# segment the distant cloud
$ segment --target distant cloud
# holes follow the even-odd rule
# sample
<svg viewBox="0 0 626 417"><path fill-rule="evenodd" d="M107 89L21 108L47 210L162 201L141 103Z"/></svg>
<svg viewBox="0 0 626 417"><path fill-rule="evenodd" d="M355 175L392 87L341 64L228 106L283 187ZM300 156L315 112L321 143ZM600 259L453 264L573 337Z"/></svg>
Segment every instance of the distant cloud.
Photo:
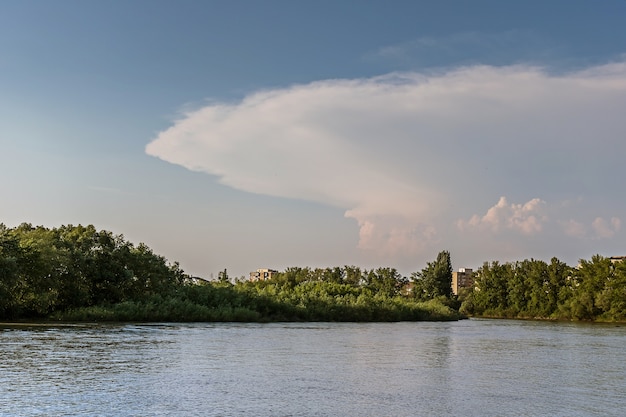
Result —
<svg viewBox="0 0 626 417"><path fill-rule="evenodd" d="M584 224L580 222L576 221L572 219L568 219L570 220L560 222L564 232L568 236L578 238L583 238L586 234L586 228Z"/></svg>
<svg viewBox="0 0 626 417"><path fill-rule="evenodd" d="M595 233L597 238L611 238L620 229L621 225L621 221L618 217L613 217L608 221L601 217L597 217L592 223L592 227Z"/></svg>
<svg viewBox="0 0 626 417"><path fill-rule="evenodd" d="M509 30L504 32L490 33L469 31L439 36L424 36L402 43L385 46L366 55L366 60L386 60L404 64L439 63L473 63L478 59L484 62L503 64L510 64L517 63L521 60L527 62L540 59L544 62L550 55L554 56L558 48L548 39L541 37L534 32L526 30Z"/></svg>
<svg viewBox="0 0 626 417"><path fill-rule="evenodd" d="M536 234L542 231L542 224L548 219L543 212L543 208L546 203L538 198L535 198L523 204L509 204L505 197L501 197L496 205L488 209L485 215L481 217L477 215L472 216L468 221L460 220L457 223L460 229L473 228L489 229L493 232L497 232L503 229L513 230L525 235L529 235Z"/></svg>
<svg viewBox="0 0 626 417"><path fill-rule="evenodd" d="M436 245L448 245L459 230L484 229L483 240L506 229L522 238L544 233L549 222L563 225L570 236L584 232L570 209L554 210L543 201L555 194L566 199L592 192L606 195L626 174L622 158L626 151L626 117L626 63L617 63L559 76L548 75L543 69L521 65L505 67L473 66L438 74L398 73L368 79L330 80L252 93L238 103L211 104L184 114L146 146L146 153L166 161L216 176L222 184L247 192L312 201L340 208L359 225L359 248L381 254L419 253ZM607 237L619 231L619 219L594 221L593 229L598 236ZM582 214L597 211L592 201L579 209ZM507 195L489 209L484 209L501 195ZM623 199L616 209L626 209Z"/></svg>
<svg viewBox="0 0 626 417"><path fill-rule="evenodd" d="M601 217L596 217L590 224L586 225L582 222L571 219L559 222L565 234L570 237L582 239L605 239L612 238L621 228L621 220L617 217L612 217L611 219L607 220Z"/></svg>

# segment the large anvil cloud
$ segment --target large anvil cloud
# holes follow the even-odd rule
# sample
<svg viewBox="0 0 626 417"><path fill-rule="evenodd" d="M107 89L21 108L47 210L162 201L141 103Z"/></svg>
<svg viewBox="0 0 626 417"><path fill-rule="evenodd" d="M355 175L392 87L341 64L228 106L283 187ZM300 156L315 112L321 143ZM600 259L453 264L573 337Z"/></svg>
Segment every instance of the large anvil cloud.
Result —
<svg viewBox="0 0 626 417"><path fill-rule="evenodd" d="M567 74L552 75L539 68L526 66L494 67L484 66L466 67L443 73L405 73L358 80L330 80L252 93L236 103L214 103L185 113L146 147L148 154L189 169L215 175L222 184L248 192L318 202L344 209L347 217L357 220L360 228L359 247L384 253L415 252L435 241L453 225L471 226L480 220L459 221L492 205L501 194L528 201L530 205L504 210L507 200L501 200L497 215L518 215L517 220L497 220L525 234L540 233L548 217L519 218L555 192L575 194L606 182L616 152L623 155L626 147L626 64L618 63ZM496 232L495 209L480 221ZM610 172L613 176L624 173L623 163Z"/></svg>

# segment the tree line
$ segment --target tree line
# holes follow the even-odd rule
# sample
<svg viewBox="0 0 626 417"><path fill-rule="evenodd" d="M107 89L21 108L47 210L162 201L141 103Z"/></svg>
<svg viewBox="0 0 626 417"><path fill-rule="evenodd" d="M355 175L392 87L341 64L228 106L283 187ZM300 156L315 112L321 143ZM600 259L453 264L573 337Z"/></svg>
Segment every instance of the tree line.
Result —
<svg viewBox="0 0 626 417"><path fill-rule="evenodd" d="M230 281L226 270L220 273L218 281L212 282L192 278L181 269L178 263L170 263L142 243L136 246L119 235L92 226L72 225L50 228L24 223L12 229L0 223L0 319L9 320L33 319L74 320L220 321L274 321L279 320L352 321L455 320L461 317L449 295L450 284L448 276L435 277L443 271L451 271L448 254L442 258L448 266L438 269L433 263L413 277L420 283L411 287L407 278L401 276L395 268L377 268L367 271L355 266L324 268L293 267L279 273L271 280L251 282L247 280ZM447 284L436 283L437 279L446 279Z"/></svg>
<svg viewBox="0 0 626 417"><path fill-rule="evenodd" d="M581 320L626 321L626 261L615 261L595 254L590 260L583 260L575 267L571 267L553 257L549 263L534 259L507 263L487 262L474 273L474 286L459 295L462 300L461 311L470 315L497 317Z"/></svg>
<svg viewBox="0 0 626 417"><path fill-rule="evenodd" d="M182 284L187 277L177 264L168 264L164 258L154 253L144 244L134 245L126 241L122 235L115 235L107 231L97 231L94 226L66 226L50 229L25 223L15 228L9 228L0 223L0 317L7 319L17 318L44 317L54 312L96 305L114 304L130 300L142 300L157 294L166 294Z"/></svg>
<svg viewBox="0 0 626 417"><path fill-rule="evenodd" d="M134 245L121 236L91 226L69 225L51 229L24 223L12 229L0 223L0 320L36 319L75 320L210 321L389 321L412 320L455 320L465 316L620 321L626 320L626 261L619 262L597 255L573 268L554 258L549 263L535 259L506 263L486 262L474 274L474 286L462 290L457 297L452 292L452 271L450 253L444 250L421 270L404 277L395 268L383 267L368 270L355 266L319 268L291 267L277 273L269 280L250 281L242 278L231 282L226 269L220 273L217 281L210 282L188 276L176 262L171 263L142 243Z"/></svg>

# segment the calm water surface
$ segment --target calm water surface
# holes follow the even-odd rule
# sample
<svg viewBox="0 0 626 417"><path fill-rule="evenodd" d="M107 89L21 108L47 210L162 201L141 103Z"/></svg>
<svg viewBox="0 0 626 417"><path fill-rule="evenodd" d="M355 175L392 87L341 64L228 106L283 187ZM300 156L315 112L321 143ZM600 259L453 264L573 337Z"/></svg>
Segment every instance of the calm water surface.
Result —
<svg viewBox="0 0 626 417"><path fill-rule="evenodd" d="M337 323L88 325L45 327L0 326L0 416L444 416L626 416L626 327L497 320L467 320L449 323L341 324Z"/></svg>

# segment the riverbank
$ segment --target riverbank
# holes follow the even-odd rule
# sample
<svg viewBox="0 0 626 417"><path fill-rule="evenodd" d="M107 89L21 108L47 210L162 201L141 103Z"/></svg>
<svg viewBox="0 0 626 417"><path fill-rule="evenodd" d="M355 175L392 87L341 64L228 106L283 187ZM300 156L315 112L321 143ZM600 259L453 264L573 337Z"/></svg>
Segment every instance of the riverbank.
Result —
<svg viewBox="0 0 626 417"><path fill-rule="evenodd" d="M488 315L468 315L467 318L483 319L504 320L531 321L562 323L573 323L606 324L622 324L626 325L626 320L620 319L605 318L587 319L556 317L538 317L516 316L514 317L510 316Z"/></svg>
<svg viewBox="0 0 626 417"><path fill-rule="evenodd" d="M49 321L58 322L248 322L387 322L410 321L453 321L465 318L465 316L436 300L418 302L400 297L389 298L381 297L361 297L358 302L352 303L350 298L338 297L327 299L320 297L310 297L307 301L298 298L296 302L257 296L233 303L223 300L221 304L214 303L206 297L204 303L188 299L155 297L151 300L143 302L127 302L111 305L86 307L55 313L45 318Z"/></svg>

